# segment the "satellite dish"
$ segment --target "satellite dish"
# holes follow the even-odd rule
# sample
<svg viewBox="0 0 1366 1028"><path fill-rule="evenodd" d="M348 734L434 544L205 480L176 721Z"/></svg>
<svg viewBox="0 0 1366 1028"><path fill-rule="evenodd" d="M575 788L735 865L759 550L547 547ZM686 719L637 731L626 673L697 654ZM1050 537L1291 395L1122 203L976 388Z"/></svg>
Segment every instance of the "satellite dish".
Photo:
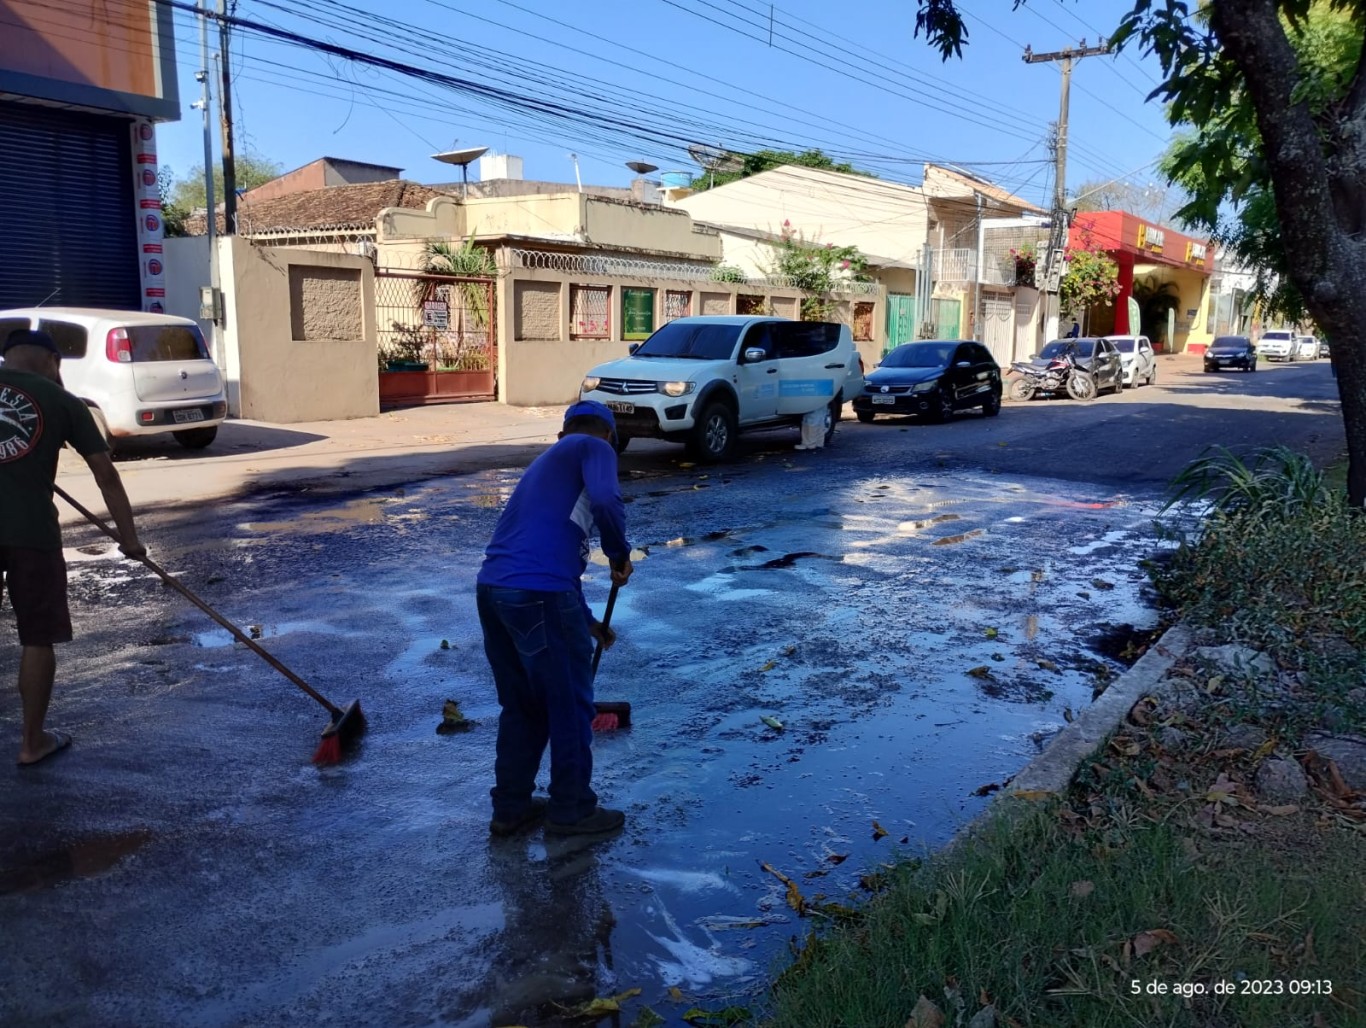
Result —
<svg viewBox="0 0 1366 1028"><path fill-rule="evenodd" d="M460 166L462 171L462 189L461 194L462 202L467 198L468 188L468 165L488 151L489 147L470 147L463 149L457 149L432 155L433 159L449 164Z"/></svg>
<svg viewBox="0 0 1366 1028"><path fill-rule="evenodd" d="M645 162L635 161L626 162L626 167L640 175L645 175L658 170L658 166Z"/></svg>
<svg viewBox="0 0 1366 1028"><path fill-rule="evenodd" d="M463 149L453 150L431 155L433 159L449 164L465 167L488 151L488 147L472 147Z"/></svg>

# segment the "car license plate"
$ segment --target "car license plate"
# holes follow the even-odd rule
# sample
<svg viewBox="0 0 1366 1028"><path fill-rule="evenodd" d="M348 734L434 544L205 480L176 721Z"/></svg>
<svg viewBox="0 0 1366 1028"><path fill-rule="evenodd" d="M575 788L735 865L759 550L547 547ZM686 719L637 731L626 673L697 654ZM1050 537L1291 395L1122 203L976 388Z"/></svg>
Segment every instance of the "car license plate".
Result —
<svg viewBox="0 0 1366 1028"><path fill-rule="evenodd" d="M892 396L886 396L876 395L871 398L873 404L878 405L894 405L896 402L896 397Z"/></svg>
<svg viewBox="0 0 1366 1028"><path fill-rule="evenodd" d="M173 412L173 419L175 423L184 423L199 422L204 420L204 414L202 410L197 409L177 410Z"/></svg>
<svg viewBox="0 0 1366 1028"><path fill-rule="evenodd" d="M631 414L635 412L634 404L620 401L607 401L606 406L615 413Z"/></svg>

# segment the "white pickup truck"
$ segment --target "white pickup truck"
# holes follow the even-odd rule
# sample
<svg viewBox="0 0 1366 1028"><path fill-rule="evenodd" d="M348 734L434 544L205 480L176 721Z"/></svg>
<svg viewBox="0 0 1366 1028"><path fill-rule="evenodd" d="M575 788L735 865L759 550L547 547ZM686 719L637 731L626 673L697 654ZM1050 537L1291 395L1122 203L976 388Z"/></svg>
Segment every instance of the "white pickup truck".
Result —
<svg viewBox="0 0 1366 1028"><path fill-rule="evenodd" d="M697 458L708 461L724 460L732 453L739 430L801 425L803 416L823 408L827 409L826 442L832 437L844 403L863 389L862 365L847 325L749 316L703 316L679 318L664 325L631 351L631 356L594 367L582 381L581 398L602 402L615 412L619 450L633 438L658 438L687 444Z"/></svg>

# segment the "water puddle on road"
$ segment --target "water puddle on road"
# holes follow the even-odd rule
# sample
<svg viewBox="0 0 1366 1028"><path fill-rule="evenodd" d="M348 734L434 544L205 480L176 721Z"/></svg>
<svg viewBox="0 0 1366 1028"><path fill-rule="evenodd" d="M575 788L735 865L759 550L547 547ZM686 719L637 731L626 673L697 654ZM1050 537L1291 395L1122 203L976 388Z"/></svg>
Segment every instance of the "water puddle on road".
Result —
<svg viewBox="0 0 1366 1028"><path fill-rule="evenodd" d="M338 904L353 901L372 916L337 928L325 944L285 943L219 1023L257 1023L297 999L287 1023L303 1023L339 994L381 1023L561 1024L564 1004L641 988L620 1019L629 1024L646 1004L678 1025L685 1009L748 1005L808 926L789 908L786 888L762 863L787 876L807 898L855 906L869 895L859 881L892 859L939 846L989 802L981 790L1010 778L1094 695L1097 666L1111 670L1157 618L1147 607L1139 561L1151 551L1150 505L1088 495L1074 484L964 476L922 482L875 476L791 495L771 491L725 504L692 488L653 499L634 487L648 560L619 596L611 623L619 638L596 673L596 695L633 704L631 729L594 737L594 784L604 804L627 811L627 828L611 841L557 839L538 832L490 846L486 831L498 709L475 609L473 580L498 511L485 503L514 480L498 471L371 507L358 538L323 532L316 557L289 564L299 540L288 531L257 560L280 560L289 573L235 601L257 618L261 637L306 652L322 680L363 679L370 726L361 758L314 782L325 790L356 788L346 823L367 837L336 842L338 858L361 870L336 882ZM331 839L334 805L270 807L272 828ZM299 891L286 870L268 870L251 887L260 901L287 903ZM412 505L432 524L459 518L463 530L407 532L381 513ZM228 632L197 633L190 659L227 664ZM444 699L456 699L475 729L445 737L435 732ZM586 600L600 617L610 588L604 567L594 562L583 579ZM379 879L383 909L364 906Z"/></svg>
<svg viewBox="0 0 1366 1028"><path fill-rule="evenodd" d="M135 830L126 833L87 836L65 846L28 857L5 858L5 864L0 866L0 895L37 891L76 879L91 877L111 868L127 856L139 850L154 837L149 830Z"/></svg>

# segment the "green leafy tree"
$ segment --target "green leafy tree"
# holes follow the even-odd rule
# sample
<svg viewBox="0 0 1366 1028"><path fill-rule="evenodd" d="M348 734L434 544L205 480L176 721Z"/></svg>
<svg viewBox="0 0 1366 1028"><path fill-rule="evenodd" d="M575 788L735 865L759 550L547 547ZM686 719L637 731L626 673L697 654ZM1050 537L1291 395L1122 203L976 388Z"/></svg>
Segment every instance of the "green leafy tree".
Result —
<svg viewBox="0 0 1366 1028"><path fill-rule="evenodd" d="M282 166L278 163L249 153L236 157L234 164L236 186L239 191L248 191L276 178L282 173ZM206 205L206 194L203 164L194 166L184 179L175 179L169 193L171 202L174 206L187 213L204 209ZM216 203L223 203L223 179L221 166L216 165L213 170L214 193Z"/></svg>
<svg viewBox="0 0 1366 1028"><path fill-rule="evenodd" d="M167 237L178 237L186 235L185 220L189 212L175 202L173 198L175 186L174 176L170 168L163 166L158 171L158 190L162 208L162 217L164 232Z"/></svg>
<svg viewBox="0 0 1366 1028"><path fill-rule="evenodd" d="M725 184L783 166L798 166L873 177L871 173L859 170L850 164L837 162L817 148L803 152L772 150L767 149L744 155L736 154L730 155L741 162L739 169L722 172L707 172L694 178L691 183L691 189L699 191Z"/></svg>
<svg viewBox="0 0 1366 1028"><path fill-rule="evenodd" d="M1166 78L1150 97L1162 101L1171 124L1189 127L1205 144L1199 174L1181 182L1193 197L1186 212L1217 226L1221 206L1251 210L1264 252L1280 255L1284 281L1296 290L1307 312L1330 339L1349 453L1348 496L1354 508L1366 507L1366 77L1361 40L1366 33L1366 0L1203 0L1195 12L1186 0L1137 0L1111 37L1114 46L1138 45L1156 57ZM953 0L916 0L916 35L923 33L944 59L960 55L969 35Z"/></svg>

